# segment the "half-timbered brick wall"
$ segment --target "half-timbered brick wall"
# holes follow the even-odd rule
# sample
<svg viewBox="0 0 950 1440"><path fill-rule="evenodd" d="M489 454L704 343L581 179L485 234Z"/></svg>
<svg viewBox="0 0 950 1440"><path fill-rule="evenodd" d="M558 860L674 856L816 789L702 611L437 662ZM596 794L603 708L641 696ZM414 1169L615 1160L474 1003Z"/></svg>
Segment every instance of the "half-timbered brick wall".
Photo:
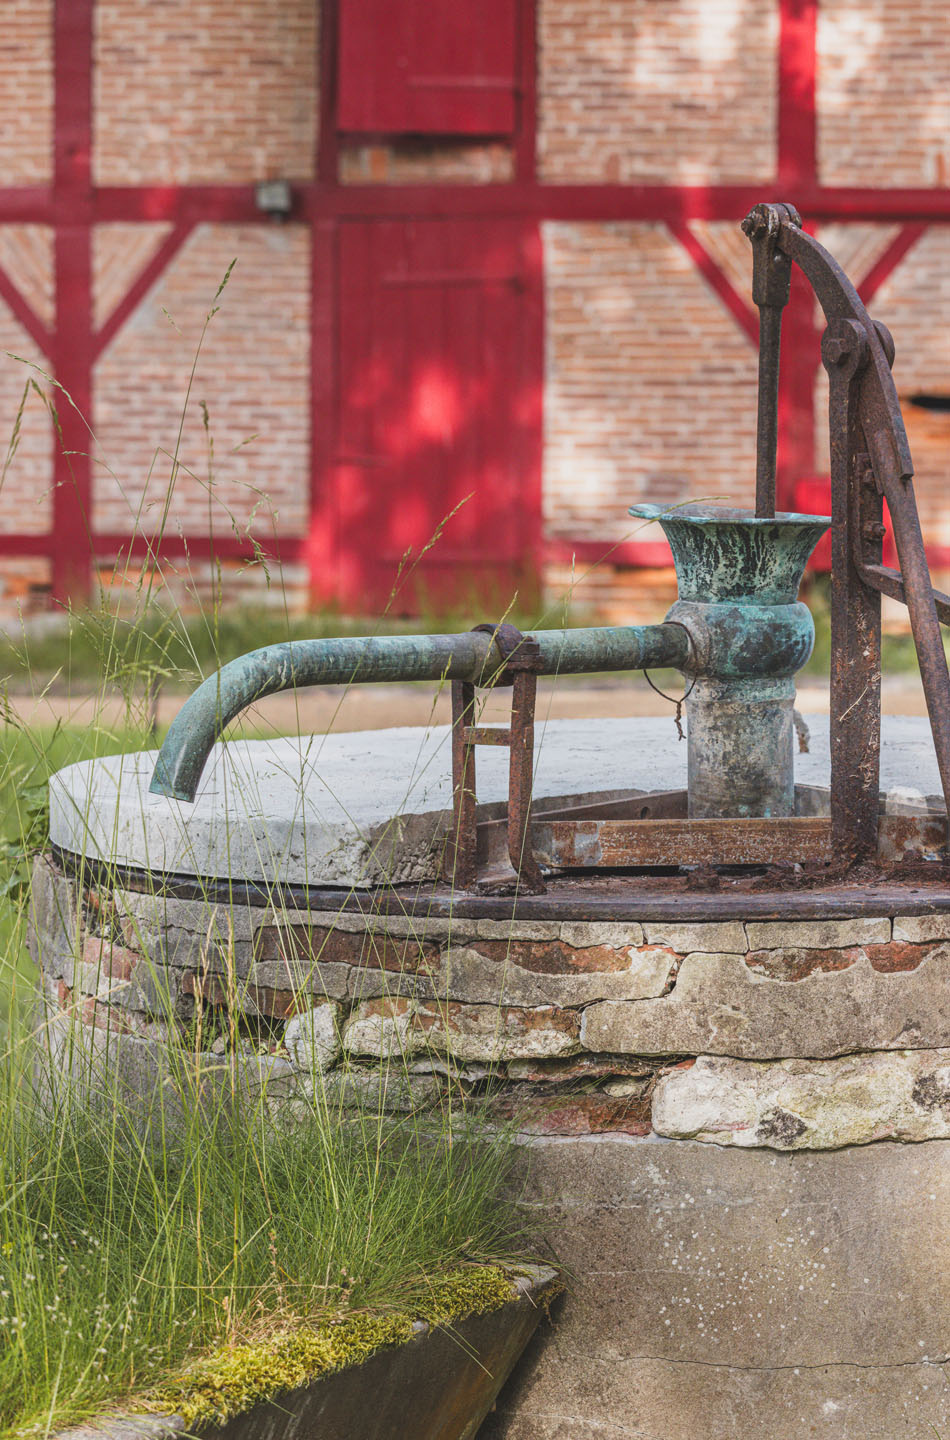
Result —
<svg viewBox="0 0 950 1440"><path fill-rule="evenodd" d="M625 516L630 502L718 496L742 503L752 496L756 321L741 216L759 198L796 201L898 339L895 371L918 471L918 495L934 565L950 565L950 324L950 18L941 0L486 0L477 7L434 6L425 0L203 0L10 0L0 38L0 352L0 441L16 435L0 492L0 619L83 595L93 579L157 563L181 590L267 551L298 606L330 599L348 609L432 605L454 591L488 611L542 579L549 600L642 619L662 609L672 588L666 544ZM802 285L786 314L778 483L784 506L823 507L827 466L818 318ZM258 205L255 184L279 180L290 184L290 216L275 219Z"/></svg>

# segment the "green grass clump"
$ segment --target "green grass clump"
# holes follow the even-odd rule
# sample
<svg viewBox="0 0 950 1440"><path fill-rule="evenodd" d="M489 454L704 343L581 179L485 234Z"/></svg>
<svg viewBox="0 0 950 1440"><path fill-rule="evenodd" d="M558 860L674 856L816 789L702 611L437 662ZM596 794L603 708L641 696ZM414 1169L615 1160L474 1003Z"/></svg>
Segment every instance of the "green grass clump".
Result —
<svg viewBox="0 0 950 1440"><path fill-rule="evenodd" d="M289 1365L332 1320L336 1345L348 1337L350 1358L404 1333L411 1316L450 1317L477 1304L457 1292L461 1270L522 1255L526 1246L511 1196L511 1146L503 1134L484 1135L449 1093L439 1109L394 1117L331 1103L321 1080L281 1118L240 1079L238 1051L222 1057L190 1052L186 1034L148 1126L126 1096L102 1082L92 1104L79 1086L57 1093L35 1084L24 939L30 908L30 860L49 838L45 788L49 773L79 759L153 747L159 691L187 689L241 652L277 641L324 634L467 628L486 608L460 594L460 613L407 618L408 583L430 543L402 557L383 615L345 623L331 613L296 617L272 581L259 537L279 532L277 513L256 489L249 519L228 512L220 485L208 407L194 389L205 332L219 310L230 266L212 300L192 362L176 433L159 439L146 474L123 486L90 430L89 445L103 483L128 500L129 537L149 536L147 558L136 560L131 543L82 607L64 612L52 629L22 623L0 648L0 1436L43 1434L129 1405L179 1381L201 1358L290 1336L281 1363ZM177 525L182 487L207 496L207 535L236 536L254 555L244 575L212 562L203 581L163 557L163 534ZM92 691L99 702L83 729L27 730L11 697ZM59 413L76 407L55 379L34 365L23 365L23 396L5 457L0 456L0 491L15 459L25 402L38 395L59 434ZM539 622L529 600L508 596L487 612L531 627ZM200 406L206 453L183 452L186 416ZM84 1065L100 1053L109 1033L89 1026L72 1059ZM158 1065L140 1037L131 1036L123 1055ZM61 1022L85 1000L63 981ZM252 1381L247 1362L244 1394L275 1383L266 1365ZM52 1079L71 1075L66 1054L55 1057ZM542 623L565 624L566 602ZM113 729L101 717L118 713L125 716ZM209 1058L219 1074L208 1084Z"/></svg>
<svg viewBox="0 0 950 1440"><path fill-rule="evenodd" d="M291 1123L232 1088L225 1103L209 1106L181 1093L176 1124L141 1126L119 1104L37 1106L23 1067L10 1065L0 1113L0 1426L2 1435L45 1433L99 1414L136 1408L145 1393L200 1424L309 1377L359 1360L383 1344L398 1343L416 1316L440 1323L505 1301L511 1288L499 1271L470 1268L523 1253L510 1192L511 1147L501 1135L487 1140L464 1116L446 1113L389 1117L298 1103Z"/></svg>
<svg viewBox="0 0 950 1440"><path fill-rule="evenodd" d="M448 1325L468 1316L489 1313L513 1299L516 1292L509 1276L498 1266L466 1266L434 1279L428 1295L411 1308L403 1308L391 1314L356 1313L280 1332L257 1344L224 1347L200 1361L149 1398L150 1411L180 1414L189 1430L222 1423L254 1405L348 1367L362 1363L380 1349L405 1343L412 1337L414 1320L425 1320L434 1325Z"/></svg>

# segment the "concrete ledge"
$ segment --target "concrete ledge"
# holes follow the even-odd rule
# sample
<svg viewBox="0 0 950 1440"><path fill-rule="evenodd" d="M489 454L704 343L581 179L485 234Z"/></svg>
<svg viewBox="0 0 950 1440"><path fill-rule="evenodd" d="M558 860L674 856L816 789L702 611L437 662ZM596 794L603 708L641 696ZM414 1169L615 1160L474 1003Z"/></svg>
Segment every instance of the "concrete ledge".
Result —
<svg viewBox="0 0 950 1440"><path fill-rule="evenodd" d="M157 751L106 758L66 767L50 780L51 837L54 844L71 853L147 869L213 877L355 887L428 882L436 879L452 811L449 729L436 727L218 744L211 755L194 806L148 794ZM535 800L583 802L621 793L684 788L686 776L686 746L678 742L672 720L639 718L549 722L537 725ZM944 807L927 720L914 717L884 717L882 787L890 803ZM478 794L483 805L502 805L507 796L507 753L487 746L478 755ZM796 756L796 782L827 787L830 770L827 732L815 727L810 753Z"/></svg>

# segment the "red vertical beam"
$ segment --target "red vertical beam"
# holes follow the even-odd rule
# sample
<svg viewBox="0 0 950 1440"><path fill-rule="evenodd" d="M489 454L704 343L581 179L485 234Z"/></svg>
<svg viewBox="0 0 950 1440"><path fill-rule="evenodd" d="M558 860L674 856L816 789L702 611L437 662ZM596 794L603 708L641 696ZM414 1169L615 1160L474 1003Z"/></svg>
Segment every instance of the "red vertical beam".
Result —
<svg viewBox="0 0 950 1440"><path fill-rule="evenodd" d="M338 0L321 0L319 8L319 51L317 125L314 165L316 179L319 184L337 186L338 179L337 86Z"/></svg>
<svg viewBox="0 0 950 1440"><path fill-rule="evenodd" d="M55 322L51 357L52 370L60 388L55 397L61 431L55 448L52 529L50 547L54 600L81 599L89 592L91 551L91 438L93 338L92 333L91 221L92 60L93 0L56 0L54 11L54 206Z"/></svg>
<svg viewBox="0 0 950 1440"><path fill-rule="evenodd" d="M522 508L522 550L524 575L521 598L522 608L539 602L540 594L531 592L534 585L540 592L544 562L543 523L544 382L545 378L545 277L541 226L537 224L527 227L523 240L526 286L523 295L523 342L525 349L523 365L524 400L519 410L524 437Z"/></svg>
<svg viewBox="0 0 950 1440"><path fill-rule="evenodd" d="M817 184L817 112L816 97L818 0L779 0L778 106L777 161L778 200L795 203L797 193L812 194ZM791 296L783 318L782 358L779 388L776 494L779 509L791 509L797 482L812 473L815 461L814 383L820 356L813 314L813 297L809 286L793 268Z"/></svg>
<svg viewBox="0 0 950 1440"><path fill-rule="evenodd" d="M777 175L780 194L778 198L794 202L796 189L807 188L810 194L817 184L817 108L816 101L818 0L779 0L779 28L777 133Z"/></svg>
<svg viewBox="0 0 950 1440"><path fill-rule="evenodd" d="M521 602L523 610L540 601L544 563L543 518L543 479L545 351L545 277L542 221L526 222L522 245L526 287L523 294L524 393L520 408L525 450L520 458L525 485L521 499ZM517 75L518 83L514 145L515 181L524 187L537 185L538 25L538 0L517 0Z"/></svg>
<svg viewBox="0 0 950 1440"><path fill-rule="evenodd" d="M315 186L311 188L311 203L305 206L311 235L310 352L311 398L310 477L310 513L303 553L309 572L309 587L312 604L324 604L336 599L338 588L339 528L333 479L336 447L338 327L338 223L330 206L323 217L317 196L321 187L338 187L338 140L336 120L336 59L338 40L338 0L322 0L320 7L319 78L314 155Z"/></svg>
<svg viewBox="0 0 950 1440"><path fill-rule="evenodd" d="M311 436L310 514L304 552L309 571L309 587L313 604L325 604L336 598L339 555L339 529L333 480L336 445L337 405L338 308L337 221L319 219L311 227Z"/></svg>
<svg viewBox="0 0 950 1440"><path fill-rule="evenodd" d="M538 53L537 35L538 13L538 0L518 0L517 13L518 32L517 43L517 75L518 79L515 146L515 178L521 184L533 185L536 180L537 135Z"/></svg>

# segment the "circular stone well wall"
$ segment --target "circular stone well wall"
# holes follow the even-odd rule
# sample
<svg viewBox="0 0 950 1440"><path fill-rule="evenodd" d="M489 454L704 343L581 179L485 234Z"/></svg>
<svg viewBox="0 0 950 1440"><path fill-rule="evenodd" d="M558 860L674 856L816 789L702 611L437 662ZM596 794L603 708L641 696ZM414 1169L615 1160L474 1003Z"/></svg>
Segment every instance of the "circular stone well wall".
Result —
<svg viewBox="0 0 950 1440"><path fill-rule="evenodd" d="M950 891L913 883L791 892L724 888L712 895L635 880L554 880L546 895L510 900L449 893L432 882L433 837L444 823L444 790L399 821L415 868L413 885L360 889L334 872L332 837L323 825L318 869L306 875L292 843L272 894L242 880L187 878L169 816L154 809L137 832L130 818L125 871L99 864L106 829L70 846L79 829L54 815L55 851L37 863L31 949L39 966L53 1060L93 1080L99 1067L151 1102L165 1102L168 1055L207 1035L209 1073L225 1053L248 1087L284 1108L314 1089L344 1104L435 1108L449 1089L518 1122L527 1180L524 1196L570 1278L569 1293L486 1426L489 1440L647 1440L889 1440L950 1432ZM649 747L614 746L630 784L629 757ZM917 790L926 799L931 780L923 766ZM395 865L410 863L390 833ZM141 868L146 830L152 878ZM260 843L241 852L259 865ZM338 864L354 864L348 839ZM187 831L186 806L171 817Z"/></svg>
<svg viewBox="0 0 950 1440"><path fill-rule="evenodd" d="M734 918L714 921L455 918L238 906L83 886L46 858L38 865L33 950L41 968L52 1036L149 1094L163 1066L162 1047L183 1042L200 1007L210 1036L216 1010L236 1009L240 1066L248 1084L284 1106L316 1083L330 1097L394 1108L435 1105L450 1085L517 1119L526 1141L530 1205L540 1207L554 1251L575 1278L556 1327L537 1343L529 1370L503 1398L489 1433L521 1440L633 1434L688 1440L778 1440L811 1433L865 1440L950 1426L945 1367L950 1346L950 912L789 921Z"/></svg>

